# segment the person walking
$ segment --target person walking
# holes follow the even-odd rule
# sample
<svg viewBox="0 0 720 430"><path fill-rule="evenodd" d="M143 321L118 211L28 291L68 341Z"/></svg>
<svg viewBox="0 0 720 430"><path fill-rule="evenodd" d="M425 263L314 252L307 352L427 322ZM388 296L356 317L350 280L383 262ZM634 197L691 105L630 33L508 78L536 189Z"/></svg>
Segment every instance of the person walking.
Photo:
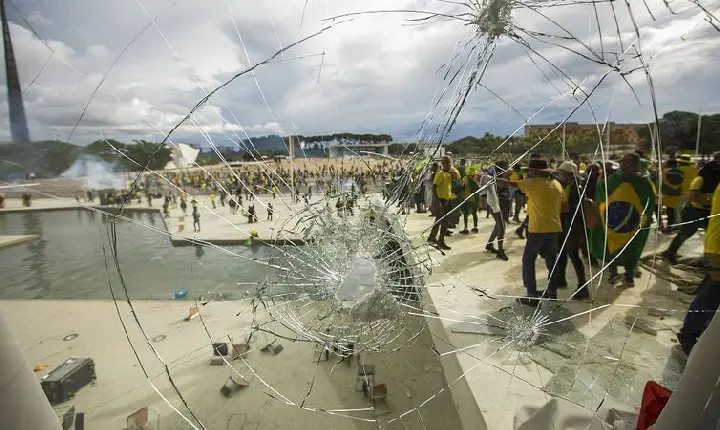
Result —
<svg viewBox="0 0 720 430"><path fill-rule="evenodd" d="M274 208L272 204L273 203L268 203L267 208L268 216L267 214L267 219L268 221L272 221L273 220Z"/></svg>
<svg viewBox="0 0 720 430"><path fill-rule="evenodd" d="M435 220L432 227L427 241L432 244L436 244L439 249L444 250L450 250L451 248L445 244L445 239L448 229L448 219L449 203L452 195L451 191L453 176L451 169L451 159L447 156L442 158L441 167L436 173L433 179L433 189L432 187L433 201L431 207L431 211L435 216ZM437 236L439 229L439 237Z"/></svg>
<svg viewBox="0 0 720 430"><path fill-rule="evenodd" d="M503 161L499 161L493 168L489 170L483 181L486 190L487 204L495 223L494 227L485 249L489 252L496 254L497 258L507 261L508 258L504 251L504 241L506 226L503 210L498 194L497 180L505 170L507 163ZM494 248L494 242L497 237L498 249Z"/></svg>
<svg viewBox="0 0 720 430"><path fill-rule="evenodd" d="M699 284L696 295L692 302L684 319L683 326L677 334L677 339L684 352L689 355L698 339L713 318L720 304L720 185L717 185L713 194L711 208L711 216L709 220L704 245L704 267L705 275L703 281Z"/></svg>
<svg viewBox="0 0 720 430"><path fill-rule="evenodd" d="M706 163L690 184L688 197L689 203L682 209L681 214L683 225L681 225L677 234L673 239L667 250L660 255L671 264L677 264L677 254L683 243L693 236L700 228L706 228L708 223L708 218L710 213L712 196L716 186L720 183L720 152L716 152L711 162Z"/></svg>
<svg viewBox="0 0 720 430"><path fill-rule="evenodd" d="M526 297L518 298L518 302L525 305L535 306L539 304L541 298L550 299L557 299L557 287L555 283L556 278L553 274L558 252L558 242L562 229L561 214L568 211L568 204L566 196L559 182L551 177L552 170L547 160L541 157L535 157L530 160L528 166L528 178L515 182L498 178L498 182L505 182L505 186L516 186L528 197L527 207L529 220L528 227L527 239L522 258L522 277L526 292ZM538 255L542 256L549 272L547 290L537 290L535 263Z"/></svg>

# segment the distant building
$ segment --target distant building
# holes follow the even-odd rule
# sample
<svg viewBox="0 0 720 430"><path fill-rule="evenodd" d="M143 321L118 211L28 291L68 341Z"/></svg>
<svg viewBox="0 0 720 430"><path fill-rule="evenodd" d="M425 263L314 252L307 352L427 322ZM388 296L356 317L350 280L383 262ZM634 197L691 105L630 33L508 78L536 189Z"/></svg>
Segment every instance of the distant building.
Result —
<svg viewBox="0 0 720 430"><path fill-rule="evenodd" d="M196 160L200 152L200 151L186 144L179 144L175 145L169 145L171 149L171 161L165 166L165 170L186 168L194 166Z"/></svg>
<svg viewBox="0 0 720 430"><path fill-rule="evenodd" d="M609 142L613 146L636 146L643 143L643 139L640 134L640 130L644 129L648 126L644 124L621 124L610 122L606 125L602 124L584 124L573 122L566 122L563 126L559 123L551 124L536 124L526 125L524 129L524 136L527 138L534 138L538 136L544 136L551 134L550 138L555 138L562 139L563 135L567 138L584 138L599 139L598 129L602 134L604 143Z"/></svg>

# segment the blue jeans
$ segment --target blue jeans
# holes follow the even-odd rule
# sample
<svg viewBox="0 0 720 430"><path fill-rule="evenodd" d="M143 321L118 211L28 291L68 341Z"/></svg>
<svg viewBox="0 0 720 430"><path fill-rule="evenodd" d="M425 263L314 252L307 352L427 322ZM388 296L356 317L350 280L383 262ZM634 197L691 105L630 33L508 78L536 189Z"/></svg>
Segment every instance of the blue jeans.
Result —
<svg viewBox="0 0 720 430"><path fill-rule="evenodd" d="M720 267L713 267L711 262L706 253L705 264L705 277L698 287L696 296L690 305L688 312L685 317L684 322L679 334L681 345L686 352L689 352L695 344L700 336L711 321L720 303L720 278L714 277L712 272L720 270Z"/></svg>
<svg viewBox="0 0 720 430"><path fill-rule="evenodd" d="M523 255L522 260L522 276L524 285L528 296L532 297L538 295L535 269L535 262L539 254L544 259L549 272L551 274L557 258L558 250L558 242L560 233L528 233ZM555 298L557 288L555 280L556 277L549 274L549 280L546 297Z"/></svg>

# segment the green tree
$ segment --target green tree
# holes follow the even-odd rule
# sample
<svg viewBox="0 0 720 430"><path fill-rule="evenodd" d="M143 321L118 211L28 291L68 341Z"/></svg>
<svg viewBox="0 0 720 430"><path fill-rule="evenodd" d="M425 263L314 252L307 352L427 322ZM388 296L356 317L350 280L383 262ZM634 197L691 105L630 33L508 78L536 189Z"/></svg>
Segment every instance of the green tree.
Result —
<svg viewBox="0 0 720 430"><path fill-rule="evenodd" d="M93 142L86 147L85 148L85 153L99 157L105 161L110 163L117 162L124 158L124 157L116 151L125 151L128 145L113 139L109 139L105 140L98 140Z"/></svg>
<svg viewBox="0 0 720 430"><path fill-rule="evenodd" d="M125 151L126 155L135 162L126 159L125 164L129 170L137 170L146 167L153 170L164 169L167 164L171 159L171 149L165 144L158 143L141 140L134 140L133 143L126 146Z"/></svg>
<svg viewBox="0 0 720 430"><path fill-rule="evenodd" d="M52 176L58 175L70 168L77 159L80 152L77 146L62 142L57 142L46 150L44 158L45 170L46 173Z"/></svg>

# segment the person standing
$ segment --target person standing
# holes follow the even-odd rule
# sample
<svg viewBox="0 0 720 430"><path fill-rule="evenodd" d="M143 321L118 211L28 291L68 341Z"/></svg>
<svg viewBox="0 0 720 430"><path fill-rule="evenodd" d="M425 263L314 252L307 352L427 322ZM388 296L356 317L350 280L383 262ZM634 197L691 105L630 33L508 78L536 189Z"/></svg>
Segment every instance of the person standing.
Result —
<svg viewBox="0 0 720 430"><path fill-rule="evenodd" d="M709 220L704 245L704 265L705 277L698 287L696 295L692 302L684 319L683 325L677 335L679 343L685 353L689 355L698 339L713 318L720 303L720 185L717 185L713 194L711 208L711 216Z"/></svg>
<svg viewBox="0 0 720 430"><path fill-rule="evenodd" d="M187 207L186 196L184 192L183 194L182 192L181 197L180 207L183 213L183 215L186 215Z"/></svg>
<svg viewBox="0 0 720 430"><path fill-rule="evenodd" d="M215 203L216 196L214 192L211 192L209 197L212 205L213 210L214 209L216 209L216 201Z"/></svg>
<svg viewBox="0 0 720 430"><path fill-rule="evenodd" d="M634 153L628 153L621 158L619 171L609 174L606 180L598 180L595 198L600 216L600 221L590 232L590 250L592 255L609 265L610 283L614 285L623 280L621 287L634 287L635 270L649 236L649 230L655 210L655 196L653 186L649 178L640 172L640 157ZM618 274L618 268L621 264L625 269L624 278Z"/></svg>
<svg viewBox="0 0 720 430"><path fill-rule="evenodd" d="M268 221L272 221L273 220L274 208L272 204L273 203L268 203L267 208L268 216L267 214L267 219Z"/></svg>
<svg viewBox="0 0 720 430"><path fill-rule="evenodd" d="M477 215L480 197L478 192L479 188L479 185L476 178L477 176L477 169L473 166L468 166L465 170L466 175L463 179L464 193L465 197L461 207L463 215L464 226L464 230L460 231L461 234L469 234L468 225L468 219L471 215L473 219L473 224L472 233L478 233L478 215Z"/></svg>
<svg viewBox="0 0 720 430"><path fill-rule="evenodd" d="M453 176L451 169L451 159L446 156L442 158L441 167L436 173L433 179L433 186L432 190L433 200L431 207L431 211L435 216L435 220L432 227L427 242L433 244L437 244L438 249L447 250L452 249L446 245L445 240L448 228L448 214L451 196L451 191ZM439 229L439 237L437 236Z"/></svg>
<svg viewBox="0 0 720 430"><path fill-rule="evenodd" d="M448 216L448 230L447 235L451 235L455 232L452 229L456 228L460 220L461 212L460 204L464 200L463 196L464 192L461 175L459 171L451 162L450 170L452 183L451 184L451 195L449 203Z"/></svg>
<svg viewBox="0 0 720 430"><path fill-rule="evenodd" d="M194 232L200 232L201 229L200 224L200 215L198 211L196 205L195 207L194 205L192 214L193 220L193 224Z"/></svg>
<svg viewBox="0 0 720 430"><path fill-rule="evenodd" d="M529 221L528 226L527 240L522 257L522 277L526 292L526 297L517 299L519 303L532 306L538 305L541 298L550 299L557 299L556 278L553 274L557 258L559 237L562 231L561 212L568 212L568 204L566 196L559 182L551 177L552 170L547 160L540 157L530 159L528 166L528 179L514 182L501 179L497 182L505 182L507 186L517 186L528 198L527 208ZM535 263L538 255L542 256L549 272L547 290L537 290Z"/></svg>

